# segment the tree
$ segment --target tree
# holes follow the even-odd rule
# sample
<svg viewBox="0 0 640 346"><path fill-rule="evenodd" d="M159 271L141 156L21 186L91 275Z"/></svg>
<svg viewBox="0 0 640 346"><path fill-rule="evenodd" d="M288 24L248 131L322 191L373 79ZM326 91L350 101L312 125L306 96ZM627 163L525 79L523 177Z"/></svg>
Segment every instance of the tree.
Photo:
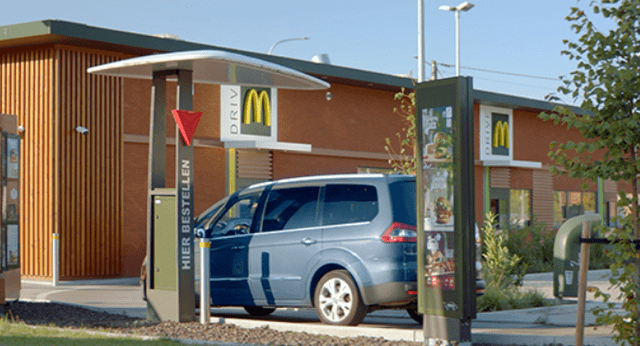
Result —
<svg viewBox="0 0 640 346"><path fill-rule="evenodd" d="M398 148L396 151L391 143L391 139L385 138L386 144L384 148L388 152L390 157L389 161L394 171L406 174L416 174L416 165L417 159L414 154L417 140L416 134L415 115L415 92L406 93L403 87L402 90L394 95L394 100L400 100L400 108L394 108L394 113L398 114L402 119L403 127L402 129L403 133L396 133L396 137L398 141Z"/></svg>
<svg viewBox="0 0 640 346"><path fill-rule="evenodd" d="M561 93L580 100L584 114L578 115L566 107L555 107L553 114L541 113L540 118L563 124L580 132L585 140L578 142L569 141L562 143L552 142L549 156L559 167L551 169L554 173L567 175L571 177L595 180L599 178L628 182L631 187L631 195L620 193L619 206L627 208L629 212L622 222L623 226L610 234L611 239L622 240L610 254L614 260L611 283L620 289L626 316L617 316L609 311L600 311L597 318L602 323L613 323L616 332L615 341L637 345L640 339L640 258L629 240L640 239L638 188L640 137L640 55L640 0L594 0L588 5L594 16L601 16L614 28L606 32L601 32L583 10L574 6L566 18L571 24L572 30L580 36L577 42L563 40L567 48L562 54L577 62L577 67L557 90ZM596 294L608 301L609 297L600 292Z"/></svg>

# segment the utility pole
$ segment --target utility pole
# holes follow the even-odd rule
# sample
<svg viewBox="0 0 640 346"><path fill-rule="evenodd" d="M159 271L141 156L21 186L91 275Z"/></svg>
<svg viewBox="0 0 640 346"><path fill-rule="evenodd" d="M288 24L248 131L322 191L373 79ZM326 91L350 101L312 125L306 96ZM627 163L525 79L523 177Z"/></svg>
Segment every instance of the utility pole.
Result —
<svg viewBox="0 0 640 346"><path fill-rule="evenodd" d="M424 31L424 0L418 0L418 83L425 81L425 62Z"/></svg>
<svg viewBox="0 0 640 346"><path fill-rule="evenodd" d="M437 64L435 60L432 60L431 65L431 76L430 80L437 80Z"/></svg>

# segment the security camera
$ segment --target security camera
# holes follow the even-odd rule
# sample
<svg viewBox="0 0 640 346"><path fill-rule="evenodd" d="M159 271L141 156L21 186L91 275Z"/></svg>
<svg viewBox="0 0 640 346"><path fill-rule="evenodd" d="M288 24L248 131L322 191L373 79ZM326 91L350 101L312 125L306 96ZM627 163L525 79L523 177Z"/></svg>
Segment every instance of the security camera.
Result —
<svg viewBox="0 0 640 346"><path fill-rule="evenodd" d="M77 126L76 129L77 132L84 135L88 135L89 131L86 127L81 126Z"/></svg>
<svg viewBox="0 0 640 346"><path fill-rule="evenodd" d="M327 101L331 100L334 96L331 92L326 92L326 97Z"/></svg>
<svg viewBox="0 0 640 346"><path fill-rule="evenodd" d="M20 133L23 133L25 130L24 126L21 125L17 127L17 131Z"/></svg>

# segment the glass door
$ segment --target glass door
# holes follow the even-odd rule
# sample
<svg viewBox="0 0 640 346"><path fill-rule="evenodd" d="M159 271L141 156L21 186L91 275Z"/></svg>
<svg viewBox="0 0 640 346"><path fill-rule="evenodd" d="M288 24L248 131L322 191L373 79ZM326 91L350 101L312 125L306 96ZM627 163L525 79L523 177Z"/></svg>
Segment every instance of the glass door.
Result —
<svg viewBox="0 0 640 346"><path fill-rule="evenodd" d="M496 228L501 229L509 229L509 220L510 212L509 208L510 204L510 190L502 188L491 188L490 193L490 212L496 216Z"/></svg>

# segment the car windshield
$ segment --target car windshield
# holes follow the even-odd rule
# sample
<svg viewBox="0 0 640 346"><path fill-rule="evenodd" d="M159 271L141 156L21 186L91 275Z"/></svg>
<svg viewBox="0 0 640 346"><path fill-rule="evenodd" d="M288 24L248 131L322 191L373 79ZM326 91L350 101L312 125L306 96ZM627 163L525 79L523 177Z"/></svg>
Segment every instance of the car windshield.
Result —
<svg viewBox="0 0 640 346"><path fill-rule="evenodd" d="M416 225L416 185L415 181L402 181L398 182L390 183L390 191L393 208L393 213L394 221L410 225Z"/></svg>
<svg viewBox="0 0 640 346"><path fill-rule="evenodd" d="M203 229L207 229L211 226L209 225L214 217L219 211L221 207L225 205L229 198L230 197L226 197L221 200L210 207L198 216L195 221L195 225L194 229L197 233L199 228ZM202 237L202 234L196 234L196 237Z"/></svg>

